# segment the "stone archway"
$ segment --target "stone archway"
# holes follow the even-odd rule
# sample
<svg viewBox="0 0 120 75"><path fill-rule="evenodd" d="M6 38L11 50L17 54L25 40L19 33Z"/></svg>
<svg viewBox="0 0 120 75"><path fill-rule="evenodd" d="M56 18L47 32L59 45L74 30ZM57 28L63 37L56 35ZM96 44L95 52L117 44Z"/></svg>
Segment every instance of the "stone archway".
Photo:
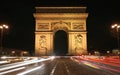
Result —
<svg viewBox="0 0 120 75"><path fill-rule="evenodd" d="M66 32L63 30L59 30L55 33L54 38L54 54L57 55L67 55L68 53L68 37L66 36L68 36Z"/></svg>
<svg viewBox="0 0 120 75"><path fill-rule="evenodd" d="M39 56L40 55L50 55L54 54L54 49L56 49L54 45L54 37L58 34L55 34L60 32L58 31L63 31L63 35L65 31L66 34L65 35L67 34L67 43L68 41L67 48L69 50L64 53L63 51L63 55L64 54L68 53L69 55L86 54L87 52L87 36L86 23L86 19L88 15L89 14L84 11L86 11L86 7L36 7L36 13L35 11L34 16L36 21L35 36L35 55Z"/></svg>

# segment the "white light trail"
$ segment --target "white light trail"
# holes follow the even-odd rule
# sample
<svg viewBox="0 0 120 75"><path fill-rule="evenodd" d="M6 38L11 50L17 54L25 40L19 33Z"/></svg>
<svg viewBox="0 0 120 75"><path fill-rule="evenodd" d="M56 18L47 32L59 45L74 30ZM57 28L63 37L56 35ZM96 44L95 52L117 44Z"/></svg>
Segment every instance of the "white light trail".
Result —
<svg viewBox="0 0 120 75"><path fill-rule="evenodd" d="M89 62L83 61L81 61L82 63L88 66L96 69L100 69L98 66Z"/></svg>
<svg viewBox="0 0 120 75"><path fill-rule="evenodd" d="M51 56L50 59L53 60L55 59L55 56Z"/></svg>
<svg viewBox="0 0 120 75"><path fill-rule="evenodd" d="M0 64L8 63L8 61L0 61Z"/></svg>
<svg viewBox="0 0 120 75"><path fill-rule="evenodd" d="M1 68L0 71L2 71L14 68L27 65L40 62L48 60L51 60L51 58L46 58L48 59L39 59L41 60L36 59L28 61L23 62L25 63L18 64L13 66L14 65L10 66Z"/></svg>
<svg viewBox="0 0 120 75"><path fill-rule="evenodd" d="M14 63L2 65L1 64L0 68L11 66L24 63L23 61L21 62Z"/></svg>
<svg viewBox="0 0 120 75"><path fill-rule="evenodd" d="M25 71L21 73L17 74L18 75L24 75L28 73L32 72L41 68L45 65L44 64L40 66L27 71Z"/></svg>
<svg viewBox="0 0 120 75"><path fill-rule="evenodd" d="M30 63L30 60L29 62L25 62L20 64L10 66L1 68L0 71L2 71L14 68L26 65L31 64L33 62Z"/></svg>
<svg viewBox="0 0 120 75"><path fill-rule="evenodd" d="M1 72L0 75L6 74L12 72L20 70L25 68L26 67L21 67L19 68L18 68L6 71L5 72Z"/></svg>

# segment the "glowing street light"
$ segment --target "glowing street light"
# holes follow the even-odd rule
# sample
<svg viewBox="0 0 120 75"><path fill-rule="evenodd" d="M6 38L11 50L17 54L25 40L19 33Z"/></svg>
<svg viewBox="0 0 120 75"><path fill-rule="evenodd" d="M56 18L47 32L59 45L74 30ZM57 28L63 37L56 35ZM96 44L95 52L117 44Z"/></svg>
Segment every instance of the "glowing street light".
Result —
<svg viewBox="0 0 120 75"><path fill-rule="evenodd" d="M112 24L112 29L116 28L117 34L117 39L118 49L119 51L119 33L120 25L116 24L114 24L113 26Z"/></svg>
<svg viewBox="0 0 120 75"><path fill-rule="evenodd" d="M4 25L0 25L1 37L1 43L0 41L1 47L1 52L2 50L2 45L3 35L4 29L8 29L9 28L8 25L2 24Z"/></svg>

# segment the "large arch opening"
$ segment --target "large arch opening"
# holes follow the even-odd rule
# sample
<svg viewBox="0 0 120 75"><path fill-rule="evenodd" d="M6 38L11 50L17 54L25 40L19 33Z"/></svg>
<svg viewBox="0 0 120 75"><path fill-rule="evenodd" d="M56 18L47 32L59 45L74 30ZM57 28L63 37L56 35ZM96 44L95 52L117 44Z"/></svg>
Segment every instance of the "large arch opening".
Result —
<svg viewBox="0 0 120 75"><path fill-rule="evenodd" d="M66 55L68 52L68 40L67 33L65 31L61 30L60 30L56 32L54 38L54 54L57 55Z"/></svg>

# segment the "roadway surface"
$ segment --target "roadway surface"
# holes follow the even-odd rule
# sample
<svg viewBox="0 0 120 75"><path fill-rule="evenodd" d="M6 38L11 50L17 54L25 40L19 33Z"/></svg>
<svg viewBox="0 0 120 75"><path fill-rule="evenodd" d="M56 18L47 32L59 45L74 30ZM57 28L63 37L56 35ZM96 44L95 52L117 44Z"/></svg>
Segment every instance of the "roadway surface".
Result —
<svg viewBox="0 0 120 75"><path fill-rule="evenodd" d="M120 75L120 66L112 66L100 63L96 62L98 63L95 62L83 60L76 61L73 57L73 59L69 58L57 58L53 59L48 59L41 61L40 60L42 59L36 60L39 62L32 63L32 61L29 62L31 62L29 65L27 61L27 64L24 64L25 62L21 62L12 64L13 65L8 65L4 66L4 65L0 67L1 68L0 73L0 75ZM18 65L19 64L20 66L12 67L13 68L8 68L6 67ZM22 64L24 65L20 65L21 64ZM8 69L3 69L6 68ZM12 72L9 72L10 71Z"/></svg>

